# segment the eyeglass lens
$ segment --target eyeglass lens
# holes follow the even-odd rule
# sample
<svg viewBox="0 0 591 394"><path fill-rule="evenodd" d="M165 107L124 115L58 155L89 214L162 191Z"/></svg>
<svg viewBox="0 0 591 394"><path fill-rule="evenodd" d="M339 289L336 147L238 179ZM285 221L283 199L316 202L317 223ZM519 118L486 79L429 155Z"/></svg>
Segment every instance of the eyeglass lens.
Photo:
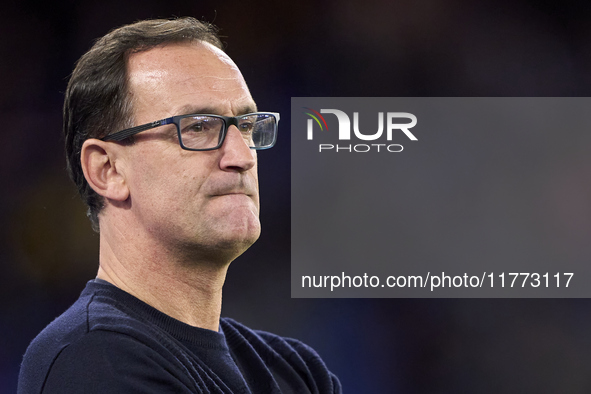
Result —
<svg viewBox="0 0 591 394"><path fill-rule="evenodd" d="M225 123L223 118L205 115L198 115L181 118L179 124L182 142L185 147L192 149L203 149L214 148L219 145ZM258 148L271 146L274 142L276 130L276 120L274 116L270 114L254 114L241 117L237 119L238 128L242 135L248 146Z"/></svg>

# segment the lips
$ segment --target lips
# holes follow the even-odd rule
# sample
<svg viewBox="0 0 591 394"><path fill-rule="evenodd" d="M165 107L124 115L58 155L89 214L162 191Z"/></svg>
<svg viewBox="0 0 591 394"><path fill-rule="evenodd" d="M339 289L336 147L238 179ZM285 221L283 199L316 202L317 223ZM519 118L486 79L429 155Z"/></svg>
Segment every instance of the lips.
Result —
<svg viewBox="0 0 591 394"><path fill-rule="evenodd" d="M254 194L240 191L233 191L231 192L226 192L213 194L212 197L228 196L237 195L244 195L250 197Z"/></svg>
<svg viewBox="0 0 591 394"><path fill-rule="evenodd" d="M243 195L252 196L256 194L256 189L248 187L248 188L244 187L228 186L229 187L217 188L209 195L213 196L234 195Z"/></svg>
<svg viewBox="0 0 591 394"><path fill-rule="evenodd" d="M255 196L258 194L256 183L252 178L248 177L240 177L238 182L233 182L223 183L212 185L211 189L212 191L208 194L213 197L228 195L245 195L250 197Z"/></svg>

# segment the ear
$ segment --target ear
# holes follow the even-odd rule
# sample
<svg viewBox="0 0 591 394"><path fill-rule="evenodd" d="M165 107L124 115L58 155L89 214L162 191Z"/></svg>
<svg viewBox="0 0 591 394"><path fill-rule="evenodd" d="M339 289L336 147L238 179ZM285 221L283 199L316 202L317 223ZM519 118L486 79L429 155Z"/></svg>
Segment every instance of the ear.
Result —
<svg viewBox="0 0 591 394"><path fill-rule="evenodd" d="M126 183L124 175L121 170L117 165L121 146L96 139L88 139L83 144L81 151L81 164L84 175L91 188L98 194L110 200L125 201L129 196L129 190Z"/></svg>

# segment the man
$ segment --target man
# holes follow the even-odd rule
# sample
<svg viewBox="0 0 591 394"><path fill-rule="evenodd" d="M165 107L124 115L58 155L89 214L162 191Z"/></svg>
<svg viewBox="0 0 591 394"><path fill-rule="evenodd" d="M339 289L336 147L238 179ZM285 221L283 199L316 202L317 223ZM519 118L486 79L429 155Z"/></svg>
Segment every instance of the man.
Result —
<svg viewBox="0 0 591 394"><path fill-rule="evenodd" d="M76 303L50 325L31 343L24 358L19 379L19 393L340 393L340 385L316 353L301 342L250 329L230 319L220 319L222 290L228 265L256 241L260 232L256 150L274 145L279 114L258 112L239 69L221 49L221 44L212 27L189 17L175 20L149 20L122 27L104 36L79 60L68 85L64 108L64 127L69 171L89 207L89 215L95 228L100 229L100 264L97 279L89 282Z"/></svg>

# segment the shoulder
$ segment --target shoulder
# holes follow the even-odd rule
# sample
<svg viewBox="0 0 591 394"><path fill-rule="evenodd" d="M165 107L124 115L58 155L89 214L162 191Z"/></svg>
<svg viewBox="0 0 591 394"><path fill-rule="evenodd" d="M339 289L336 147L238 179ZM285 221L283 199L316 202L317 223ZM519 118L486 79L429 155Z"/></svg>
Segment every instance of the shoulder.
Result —
<svg viewBox="0 0 591 394"><path fill-rule="evenodd" d="M231 319L223 318L221 323L229 347L238 353L237 357L241 357L243 353L256 352L258 356L270 369L276 369L284 371L287 369L303 380L312 392L325 393L341 393L341 384L335 375L331 373L319 354L311 347L297 339L284 337L265 331L251 329Z"/></svg>
<svg viewBox="0 0 591 394"><path fill-rule="evenodd" d="M80 297L67 311L52 322L31 342L24 356L19 376L19 393L76 392L119 392L112 387L105 388L105 384L116 383L116 379L103 379L114 373L119 368L131 369L134 373L127 372L116 378L139 376L140 368L134 369L139 365L143 366L144 373L151 373L157 370L155 365L165 366L182 380L182 366L168 345L171 341L147 321L135 315L128 302L116 294L107 286L100 286L89 284ZM160 369L160 374L154 374L155 378L166 380ZM95 380L102 379L102 385ZM130 390L120 392L135 392ZM99 391L90 391L94 388Z"/></svg>
<svg viewBox="0 0 591 394"><path fill-rule="evenodd" d="M51 365L62 350L78 337L88 332L87 319L87 304L91 299L82 295L70 308L46 327L31 343L27 349L22 362L19 377L19 393L36 393L41 392L42 384Z"/></svg>
<svg viewBox="0 0 591 394"><path fill-rule="evenodd" d="M81 392L90 393L191 393L192 381L187 380L182 368L172 359L168 359L165 353L159 352L138 339L126 334L110 331L94 330L82 336L62 349L53 362L47 375L43 387L43 393Z"/></svg>

